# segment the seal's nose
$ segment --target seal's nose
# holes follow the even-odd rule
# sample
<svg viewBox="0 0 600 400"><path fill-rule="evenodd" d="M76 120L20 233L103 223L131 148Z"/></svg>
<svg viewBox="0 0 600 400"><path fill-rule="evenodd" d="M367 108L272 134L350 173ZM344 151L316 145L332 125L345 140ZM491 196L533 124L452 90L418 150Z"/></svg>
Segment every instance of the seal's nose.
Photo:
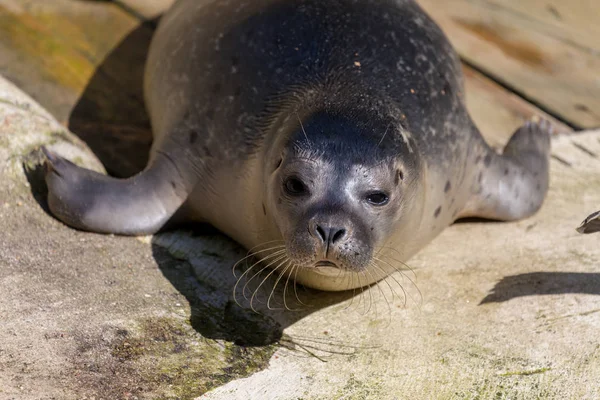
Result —
<svg viewBox="0 0 600 400"><path fill-rule="evenodd" d="M312 236L319 240L321 246L323 246L326 256L330 246L337 244L343 241L347 234L347 229L345 228L336 226L332 224L322 223L317 222L313 220L309 223L309 231Z"/></svg>
<svg viewBox="0 0 600 400"><path fill-rule="evenodd" d="M316 229L318 237L325 243L334 244L340 241L346 234L346 230L343 228L333 227L327 226L323 226L316 224Z"/></svg>

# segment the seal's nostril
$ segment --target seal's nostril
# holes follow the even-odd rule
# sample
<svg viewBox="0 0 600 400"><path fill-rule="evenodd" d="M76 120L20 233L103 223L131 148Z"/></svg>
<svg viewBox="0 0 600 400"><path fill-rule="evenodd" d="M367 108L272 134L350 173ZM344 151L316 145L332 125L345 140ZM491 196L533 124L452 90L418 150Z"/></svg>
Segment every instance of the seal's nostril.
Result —
<svg viewBox="0 0 600 400"><path fill-rule="evenodd" d="M331 239L331 243L335 243L340 240L345 236L346 232L346 230L344 229L338 229L336 232L335 229L332 229L332 231L335 231Z"/></svg>
<svg viewBox="0 0 600 400"><path fill-rule="evenodd" d="M315 229L318 236L322 241L324 243L330 244L334 244L344 238L346 234L346 230L342 228L328 227L323 227L319 225L316 225Z"/></svg>
<svg viewBox="0 0 600 400"><path fill-rule="evenodd" d="M323 242L327 242L327 234L323 229L321 226L317 225L316 228L316 230L319 236L322 240Z"/></svg>

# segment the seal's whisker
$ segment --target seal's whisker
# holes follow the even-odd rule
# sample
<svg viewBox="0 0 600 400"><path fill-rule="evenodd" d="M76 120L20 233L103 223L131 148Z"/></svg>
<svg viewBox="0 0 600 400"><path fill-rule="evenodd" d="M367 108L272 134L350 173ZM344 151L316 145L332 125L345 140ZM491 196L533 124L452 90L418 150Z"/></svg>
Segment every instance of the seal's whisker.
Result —
<svg viewBox="0 0 600 400"><path fill-rule="evenodd" d="M349 284L348 288L352 287L352 289L353 293L349 303L344 309L345 310L351 307L353 303L356 296L356 287L354 284L354 279L355 273L350 273L352 274L348 274L348 278Z"/></svg>
<svg viewBox="0 0 600 400"><path fill-rule="evenodd" d="M257 276L263 271L268 268L275 263L282 259L285 255L285 251L283 250L275 254L269 255L263 259L258 261L245 271L236 282L234 289L234 294L237 293L237 289L238 285L246 274L253 270L255 266L264 261L270 258L275 258L275 259L255 273L250 279L247 279L242 289L242 293L243 297L247 300L246 291L248 284Z"/></svg>
<svg viewBox="0 0 600 400"><path fill-rule="evenodd" d="M389 258L396 262L400 263L401 264L405 267L413 274L415 281L417 280L417 276L415 270L409 265L405 262L400 259L395 258L391 256L388 254L381 254L381 256L384 256ZM398 255L398 257L402 258L402 254L396 249L392 247L386 246L382 246L380 251L384 249L388 249L393 251L394 252ZM380 255L379 251L377 254Z"/></svg>
<svg viewBox="0 0 600 400"><path fill-rule="evenodd" d="M243 274L238 278L238 281L242 278L248 273L257 265L272 258L280 256L285 253L285 250L280 250L273 253L267 255L259 259L253 264L245 270Z"/></svg>
<svg viewBox="0 0 600 400"><path fill-rule="evenodd" d="M246 265L246 269L247 271L252 269L258 265L262 263L266 262L280 256L285 255L286 251L285 249L281 249L283 250L278 250L264 256L263 256L257 260L250 266L249 267L247 262Z"/></svg>
<svg viewBox="0 0 600 400"><path fill-rule="evenodd" d="M239 260L233 265L232 270L233 274L237 277L235 273L236 268L243 262L259 254L264 252L282 249L286 248L285 247L284 245L279 245L281 246L276 246L261 250L252 252L248 252L246 256Z"/></svg>
<svg viewBox="0 0 600 400"><path fill-rule="evenodd" d="M377 287L385 302L388 310L388 315L392 316L391 315L391 308L390 303L387 298L382 288L380 283L376 283L375 286L377 286ZM375 280L375 277L369 268L365 271L368 272L371 277L371 280ZM373 263L370 264L373 265Z"/></svg>
<svg viewBox="0 0 600 400"><path fill-rule="evenodd" d="M415 283L418 279L418 278L414 269L404 262L393 257L389 255L382 254L381 257L385 257L389 259L391 261L402 265L405 268L400 268L396 266L393 266L394 269L402 275L411 280L411 282ZM408 274L404 271L408 270L411 274L413 278L410 278L409 274Z"/></svg>
<svg viewBox="0 0 600 400"><path fill-rule="evenodd" d="M359 298L357 305L357 310L360 305L362 300L363 304L363 311L366 307L366 300L364 291L365 291L364 285L361 282L360 275L361 274L357 272L356 275L357 278L360 291Z"/></svg>
<svg viewBox="0 0 600 400"><path fill-rule="evenodd" d="M287 291L288 285L291 284L294 286L294 291L296 291L296 283L292 277L292 276L296 270L300 267L292 263L291 259L290 261L290 270L288 274L287 272L287 277L284 289L284 304L286 308L290 311L296 312L301 310L301 308L292 308L288 305L287 304L287 295L288 297ZM296 293L296 299L301 303L299 304L303 304L298 297Z"/></svg>
<svg viewBox="0 0 600 400"><path fill-rule="evenodd" d="M377 264L381 262L386 263L392 267L394 271L399 272L402 276L406 276L399 269L383 260L374 257L374 266L385 275L384 281L386 282L394 294L395 293L399 298L403 298L406 302L406 292L403 286L398 279L387 271L381 266L382 265ZM403 292L403 296L399 296L397 292L393 289L387 277L390 276L397 285L401 288Z"/></svg>
<svg viewBox="0 0 600 400"><path fill-rule="evenodd" d="M357 272L353 272L352 277L352 285L355 286L353 290L357 294L352 299L356 298L357 300L355 305L354 306L357 310L358 308L361 300L361 296L362 292L360 290L360 281ZM356 277L356 282L359 284L355 284L355 279ZM349 304L352 305L352 304L353 303Z"/></svg>
<svg viewBox="0 0 600 400"><path fill-rule="evenodd" d="M391 123L387 123L389 124L387 125L383 135L382 136L379 142L378 143L377 147L379 147L383 141L385 137L386 136L389 129Z"/></svg>
<svg viewBox="0 0 600 400"><path fill-rule="evenodd" d="M302 301L298 295L297 288L297 274L300 268L303 268L300 266L296 265L295 269L294 278L294 290L295 296L298 301L301 305L308 306L310 306Z"/></svg>
<svg viewBox="0 0 600 400"><path fill-rule="evenodd" d="M361 278L361 274L359 271L357 274L357 279L358 277L361 292L362 306L362 315L366 315L367 302L367 298L366 293L367 287L361 281L360 276Z"/></svg>
<svg viewBox="0 0 600 400"><path fill-rule="evenodd" d="M272 297L280 281L289 267L290 267L291 263L287 257L286 258L276 269L281 268L281 266L285 264L285 266L277 278L269 295L267 299L267 307L270 311L271 310L270 303ZM284 306L285 304L285 298L284 300ZM285 287L284 290L285 292Z"/></svg>
<svg viewBox="0 0 600 400"><path fill-rule="evenodd" d="M369 293L372 298L372 301L375 314L375 318L378 318L379 314L379 310L377 306L377 291L375 291L374 287L377 287L380 292L381 289L377 283L371 283L368 287ZM364 272L365 278L367 278L367 273L369 277L368 280L372 282L373 282L375 277L373 275L370 270L366 269Z"/></svg>
<svg viewBox="0 0 600 400"><path fill-rule="evenodd" d="M403 299L403 306L406 306L407 302L408 295L405 289L398 279L392 274L389 274L388 277L390 277L402 291L403 295L404 296L400 296L394 289L394 292L398 297ZM386 272L381 266L377 264L376 267L381 271L385 274ZM390 287L391 289L391 284Z"/></svg>
<svg viewBox="0 0 600 400"><path fill-rule="evenodd" d="M419 295L420 301L414 303L418 304L422 304L423 300L422 292L420 290L416 284L408 275L403 273L402 270L396 267L392 264L385 260L381 259L376 260L386 264L391 267L398 272L404 277L409 280L412 285L417 291ZM414 301L416 300L409 295L412 298L410 299ZM381 270L385 272L385 270L381 269ZM390 275L393 276L393 274Z"/></svg>
<svg viewBox="0 0 600 400"><path fill-rule="evenodd" d="M282 274L285 274L288 269L290 269L290 271L287 275L287 277L284 285L283 294L283 298L284 308L287 310L291 311L295 311L297 310L292 310L287 304L287 290L290 278L294 270L295 266L290 260L288 265L284 271L283 270Z"/></svg>
<svg viewBox="0 0 600 400"><path fill-rule="evenodd" d="M285 254L281 254L273 260L272 260L257 272L248 280L246 282L242 289L242 292L245 298L245 292L250 282L264 271L269 268L274 264L280 261L286 257L286 255Z"/></svg>
<svg viewBox="0 0 600 400"><path fill-rule="evenodd" d="M300 123L301 128L304 135L308 144L310 144L310 142L309 140L306 132L302 122L297 111L295 112L299 123Z"/></svg>
<svg viewBox="0 0 600 400"><path fill-rule="evenodd" d="M396 272L397 272L404 278L405 278L410 281L413 286L417 287L416 283L416 279L414 280L409 276L405 273L403 269L382 258L373 258L376 260L385 264L390 267ZM400 263L405 266L406 266L406 264L400 261L395 259L388 256L386 257L390 258L392 262L393 261ZM417 275L413 273L415 277ZM382 271L386 271L384 270L382 269Z"/></svg>
<svg viewBox="0 0 600 400"><path fill-rule="evenodd" d="M367 313L370 312L371 308L373 308L375 316L375 319L379 319L378 318L377 297L376 296L377 292L374 292L373 287L373 286L377 286L378 288L377 284L370 284L366 287L369 293L369 308L367 312ZM373 277L369 270L366 268L363 272L363 275L367 281L372 281ZM369 277L367 275L368 273Z"/></svg>
<svg viewBox="0 0 600 400"><path fill-rule="evenodd" d="M366 286L365 289L368 293L369 297L369 304L367 309L364 315L367 315L370 311L373 305L373 300L372 291L369 286ZM366 282L369 282L369 280L365 272L366 271L361 271L361 273L364 277ZM377 314L376 310L375 308L375 313L377 317Z"/></svg>
<svg viewBox="0 0 600 400"><path fill-rule="evenodd" d="M253 270L256 265L271 258L280 256L285 253L285 250L281 250L274 253L268 255L261 259L257 261L251 266L246 269L239 278L237 278L236 282L233 289L233 294L234 300L240 307L244 307L237 301L237 289L239 285L243 278ZM245 289L247 285L254 277L246 282L246 284L242 290L242 294L247 301L247 298L245 294ZM265 269L263 268L261 271Z"/></svg>
<svg viewBox="0 0 600 400"><path fill-rule="evenodd" d="M278 268L286 262L285 257L282 257L283 261L273 268L271 270L260 283L256 288L253 293L250 299L250 307L254 312L258 313L258 312L254 307L253 302L255 297L262 286L267 280L268 278L276 272ZM269 305L270 295L267 301L267 309L272 310Z"/></svg>
<svg viewBox="0 0 600 400"><path fill-rule="evenodd" d="M285 244L285 241L281 239L277 239L279 240L275 240L267 241L263 242L255 246L254 246L248 250L248 253L250 253L254 250L263 246L278 242L281 243Z"/></svg>
<svg viewBox="0 0 600 400"><path fill-rule="evenodd" d="M233 275L237 278L235 271L238 265L243 262L256 255L262 253L269 251L280 249L285 249L285 245L279 245L281 246L276 246L269 248L257 251L251 252L249 251L246 256L239 260L233 265L232 269ZM256 245L253 249L257 247Z"/></svg>
<svg viewBox="0 0 600 400"><path fill-rule="evenodd" d="M402 295L403 301L403 306L405 307L407 303L407 293L403 286L393 275L394 274L391 274L387 276L389 277L394 280L394 281L402 291L403 293L403 297ZM385 270L378 265L375 266L381 271L385 273ZM396 291L392 291L399 297L397 298L401 298L402 297L398 295Z"/></svg>
<svg viewBox="0 0 600 400"><path fill-rule="evenodd" d="M401 297L395 291L386 276L384 278L380 280L380 282L382 281L386 283L386 284L390 290L392 298L391 301L393 304L394 300L395 295L396 296L400 299ZM373 260L371 264L372 266L385 274L387 272L377 264L377 260ZM406 296L403 296L405 301ZM399 283L397 285L401 286Z"/></svg>
<svg viewBox="0 0 600 400"><path fill-rule="evenodd" d="M406 263L400 259L404 258L404 257L400 251L392 247L388 246L382 246L379 251L378 254L387 255L385 256L392 257L385 253L382 254L381 251L384 250L389 250L396 254L396 255L398 258L396 260L401 263L404 264ZM405 265L409 268L412 270L408 265Z"/></svg>
<svg viewBox="0 0 600 400"><path fill-rule="evenodd" d="M259 249L263 246L272 245L275 243L281 243L278 245L274 247L284 247L285 245L285 241L281 240L271 240L273 241L269 241L263 242L249 249L246 254L249 255L253 254L255 252L260 252L267 249Z"/></svg>

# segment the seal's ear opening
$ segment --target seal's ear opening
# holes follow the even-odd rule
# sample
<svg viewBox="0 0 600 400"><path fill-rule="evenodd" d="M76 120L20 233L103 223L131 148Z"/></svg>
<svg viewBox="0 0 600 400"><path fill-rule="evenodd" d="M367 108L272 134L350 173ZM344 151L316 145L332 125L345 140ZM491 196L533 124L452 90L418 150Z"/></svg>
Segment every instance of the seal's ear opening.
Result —
<svg viewBox="0 0 600 400"><path fill-rule="evenodd" d="M280 156L280 157L277 162L274 169L272 170L275 171L281 166L281 165L283 161L283 156Z"/></svg>
<svg viewBox="0 0 600 400"><path fill-rule="evenodd" d="M404 173L402 169L401 168L397 168L396 171L395 178L394 182L396 186L402 181L404 181Z"/></svg>

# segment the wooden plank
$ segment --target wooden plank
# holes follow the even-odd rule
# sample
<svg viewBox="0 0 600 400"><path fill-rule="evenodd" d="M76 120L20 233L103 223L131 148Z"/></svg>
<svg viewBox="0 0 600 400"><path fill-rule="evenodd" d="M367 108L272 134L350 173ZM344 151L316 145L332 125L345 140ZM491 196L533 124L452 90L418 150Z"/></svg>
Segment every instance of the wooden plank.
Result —
<svg viewBox="0 0 600 400"><path fill-rule="evenodd" d="M569 44L586 49L592 52L600 51L600 6L597 0L574 0L570 1L556 0L476 0L486 4L491 8L496 8L512 14L516 18L521 19L531 25L531 29L536 30Z"/></svg>
<svg viewBox="0 0 600 400"><path fill-rule="evenodd" d="M37 100L61 122L88 143L110 172L128 176L144 167L151 140L148 120L143 103L142 88L143 69L148 47L153 30L151 26L141 25L139 20L114 3L70 0L0 0L0 73L15 83Z"/></svg>
<svg viewBox="0 0 600 400"><path fill-rule="evenodd" d="M113 4L67 0L38 1L34 0L0 0L0 73L29 93L62 122L66 122L72 108L98 66L117 43L136 27L139 22Z"/></svg>
<svg viewBox="0 0 600 400"><path fill-rule="evenodd" d="M557 134L571 132L572 129L516 95L506 90L481 74L467 66L462 65L465 77L466 101L469 112L473 120L489 144L496 148L502 148L514 132L518 128L525 122L535 117L551 120Z"/></svg>
<svg viewBox="0 0 600 400"><path fill-rule="evenodd" d="M540 2L515 0L496 2L485 0L418 0L421 5L440 25L464 59L542 106L546 109L577 127L588 128L600 126L600 55L597 30L600 25L600 2L577 0L562 4L558 2L546 3L552 7L545 13L540 13L534 6L543 7ZM548 13L554 13L565 18L563 22L549 22ZM572 9L580 10L571 14L566 11L575 3L580 5ZM576 28L579 19L584 18L585 23Z"/></svg>

